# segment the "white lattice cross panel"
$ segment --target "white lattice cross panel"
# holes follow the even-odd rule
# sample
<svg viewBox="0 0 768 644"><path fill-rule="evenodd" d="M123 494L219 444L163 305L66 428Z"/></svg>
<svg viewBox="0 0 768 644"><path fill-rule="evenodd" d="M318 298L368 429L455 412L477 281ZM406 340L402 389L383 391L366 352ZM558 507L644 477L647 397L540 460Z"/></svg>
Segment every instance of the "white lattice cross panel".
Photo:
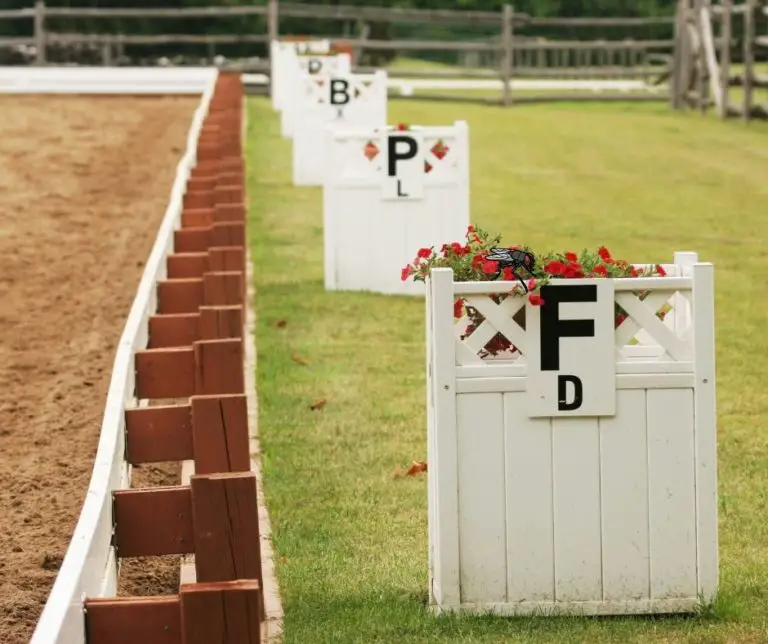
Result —
<svg viewBox="0 0 768 644"><path fill-rule="evenodd" d="M386 171L384 149L386 145L385 135L397 131L395 127L388 126L374 129L369 132L352 131L341 133L334 139L334 164L341 163L334 171L334 176L356 182L380 182ZM468 165L468 149L463 143L462 122L453 127L413 127L412 131L418 134L423 143L418 152L419 157L423 162L425 181L429 183L448 183L460 181Z"/></svg>
<svg viewBox="0 0 768 644"><path fill-rule="evenodd" d="M660 290L649 289L641 295L630 291L616 291L615 304L620 308L615 315L615 343L618 360L652 359L677 362L692 361L691 290L670 290L661 288L663 278L659 278ZM507 295L515 282L506 282L508 289L500 286L498 293L457 297L465 304L462 318L454 320L457 365L464 366L483 363L490 360L507 360L524 365L527 348L525 328L526 297Z"/></svg>
<svg viewBox="0 0 768 644"><path fill-rule="evenodd" d="M288 52L288 61L285 68L284 81L286 87L285 92L285 101L282 106L281 119L281 132L283 137L289 138L293 136L297 121L299 97L304 90L302 79L305 74L314 75L346 75L350 73L351 67L351 58L349 54L345 53L323 56L299 56L294 52Z"/></svg>
<svg viewBox="0 0 768 644"><path fill-rule="evenodd" d="M326 128L373 128L386 124L387 110L387 72L380 71L373 74L328 74L316 75L302 74L300 80L301 86L296 103L296 123L293 139L293 185L322 185L326 165Z"/></svg>
<svg viewBox="0 0 768 644"><path fill-rule="evenodd" d="M324 180L325 287L332 290L362 290L393 294L424 295L424 284L401 280L401 269L412 261L419 248L434 246L439 248L443 243L463 240L469 223L468 127L464 121L449 127L413 127L411 132L391 127L327 130L326 137L328 150ZM387 170L387 134L416 135L419 144L410 163L416 162L422 186L418 199L393 199L386 194Z"/></svg>

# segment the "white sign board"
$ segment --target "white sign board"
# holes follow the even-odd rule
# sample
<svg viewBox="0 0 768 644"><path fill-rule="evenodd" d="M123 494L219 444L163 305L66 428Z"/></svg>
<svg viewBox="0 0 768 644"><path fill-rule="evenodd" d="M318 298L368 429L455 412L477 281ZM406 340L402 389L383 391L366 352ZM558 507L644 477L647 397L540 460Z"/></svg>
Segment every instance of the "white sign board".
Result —
<svg viewBox="0 0 768 644"><path fill-rule="evenodd" d="M527 372L526 387L529 417L547 417L564 416L577 417L614 416L616 412L615 330L614 289L613 281L608 279L591 280L569 279L556 280L540 289L544 304L540 307L528 305L526 309L526 333L528 337Z"/></svg>
<svg viewBox="0 0 768 644"><path fill-rule="evenodd" d="M382 178L382 198L389 201L420 200L424 199L425 165L424 156L418 152L425 150L424 136L418 131L392 131L381 134L380 143L383 154L383 163L386 170Z"/></svg>
<svg viewBox="0 0 768 644"><path fill-rule="evenodd" d="M278 111L282 110L285 103L287 86L286 81L287 71L294 63L293 57L297 54L308 54L324 56L330 52L330 41L326 40L308 41L300 41L294 42L273 40L270 44L270 79L271 97L273 108Z"/></svg>
<svg viewBox="0 0 768 644"><path fill-rule="evenodd" d="M448 127L416 127L406 132L391 127L349 130L329 128L326 133L327 148L323 189L325 284L327 290L354 290L403 295L424 295L424 284L401 279L401 269L413 260L419 248L434 246L439 249L443 243L464 240L469 220L469 168L468 125L462 121Z"/></svg>
<svg viewBox="0 0 768 644"><path fill-rule="evenodd" d="M326 127L368 128L385 126L387 115L387 73L379 71L374 74L325 74L313 75L302 72L296 104L296 126L293 138L293 185L302 186L322 185L325 162Z"/></svg>
<svg viewBox="0 0 768 644"><path fill-rule="evenodd" d="M302 56L290 51L282 81L286 84L285 95L285 101L281 109L281 133L284 138L292 138L295 129L298 113L297 104L302 87L302 74L323 74L340 75L349 74L351 70L351 56L347 53L323 56Z"/></svg>

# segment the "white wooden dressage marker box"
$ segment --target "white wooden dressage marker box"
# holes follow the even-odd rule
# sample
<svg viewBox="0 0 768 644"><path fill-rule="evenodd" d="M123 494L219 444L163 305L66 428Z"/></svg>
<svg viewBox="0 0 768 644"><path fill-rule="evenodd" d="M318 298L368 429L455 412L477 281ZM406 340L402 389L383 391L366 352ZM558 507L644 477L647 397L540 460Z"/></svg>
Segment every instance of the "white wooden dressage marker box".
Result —
<svg viewBox="0 0 768 644"><path fill-rule="evenodd" d="M281 109L281 133L284 138L292 138L295 129L298 110L296 104L302 87L301 80L303 74L349 74L351 70L351 56L347 53L342 53L324 56L300 55L289 50L283 76L285 85L285 102Z"/></svg>
<svg viewBox="0 0 768 644"><path fill-rule="evenodd" d="M401 281L401 269L413 260L420 247L440 246L447 241L463 241L469 222L469 151L467 122L460 121L448 127L416 127L408 131L398 131L390 126L365 130L326 130L326 172L323 185L325 288L329 290L355 290L404 295L424 295L424 284Z"/></svg>
<svg viewBox="0 0 768 644"><path fill-rule="evenodd" d="M286 68L294 63L289 53L297 54L323 56L329 55L330 49L330 40L286 41L273 40L270 44L270 91L273 108L278 111L282 110L285 103L287 86L285 82L286 76Z"/></svg>
<svg viewBox="0 0 768 644"><path fill-rule="evenodd" d="M293 139L293 185L301 186L322 185L325 168L326 127L353 128L370 128L387 126L387 73L379 70L375 74L315 75L303 73L300 80L300 88L296 97L296 123Z"/></svg>
<svg viewBox="0 0 768 644"><path fill-rule="evenodd" d="M510 297L497 305L488 295L508 293L512 282L454 282L451 269L434 269L427 283L427 383L430 594L433 607L438 611L493 611L503 614L616 614L693 612L700 599L712 600L718 585L718 560L713 265L699 262L695 253L677 253L666 277L605 280L560 280L541 290L546 305L538 310L521 297ZM604 410L573 409L573 388L566 388L565 400L558 402L557 378L578 375L585 403L595 387L615 408L615 414L602 415ZM460 296L486 318L463 340L469 319L454 320L454 301ZM521 351L491 358L481 356L481 350L499 332ZM541 389L539 365L560 360L548 385ZM619 304L630 316L615 329L613 303ZM529 398L550 395L548 417ZM591 353L601 343L613 357L613 365ZM604 391L601 378L613 370L614 387ZM673 307L662 322L655 313L668 303ZM575 338L576 320L590 332ZM512 317L525 309L524 329ZM650 293L643 302L634 293L646 290ZM604 281L604 288L583 289Z"/></svg>

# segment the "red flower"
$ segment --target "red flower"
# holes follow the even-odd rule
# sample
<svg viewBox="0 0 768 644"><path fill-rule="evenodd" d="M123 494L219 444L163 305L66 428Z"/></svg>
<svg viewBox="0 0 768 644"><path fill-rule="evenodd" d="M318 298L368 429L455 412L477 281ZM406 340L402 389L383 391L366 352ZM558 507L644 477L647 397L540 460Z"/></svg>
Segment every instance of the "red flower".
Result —
<svg viewBox="0 0 768 644"><path fill-rule="evenodd" d="M491 261L483 260L482 265L482 271L486 274L494 274L498 272L499 267L499 263L495 261Z"/></svg>
<svg viewBox="0 0 768 644"><path fill-rule="evenodd" d="M430 257L432 253L432 250L428 248L420 248L417 254L417 258L425 258L425 259Z"/></svg>
<svg viewBox="0 0 768 644"><path fill-rule="evenodd" d="M611 255L607 248L606 249L603 245L597 250L598 254L603 261L607 262L611 259Z"/></svg>
<svg viewBox="0 0 768 644"><path fill-rule="evenodd" d="M475 232L475 228L474 225L470 224L467 229L467 233L470 233Z"/></svg>
<svg viewBox="0 0 768 644"><path fill-rule="evenodd" d="M506 266L503 270L503 279L509 281L511 281L514 277L514 275L511 268Z"/></svg>
<svg viewBox="0 0 768 644"><path fill-rule="evenodd" d="M532 278L528 280L527 285L528 290L531 291L535 290L537 286L537 280L534 278Z"/></svg>
<svg viewBox="0 0 768 644"><path fill-rule="evenodd" d="M630 266L630 273L631 277L638 277L638 272L634 266Z"/></svg>
<svg viewBox="0 0 768 644"><path fill-rule="evenodd" d="M598 265L594 267L593 272L594 275L598 275L604 277L608 275L608 271L606 267L603 265Z"/></svg>
<svg viewBox="0 0 768 644"><path fill-rule="evenodd" d="M401 123L397 125L397 130L400 131L406 131L408 128L409 127L405 124Z"/></svg>
<svg viewBox="0 0 768 644"><path fill-rule="evenodd" d="M551 275L559 275L563 274L565 270L565 266L561 261L553 260L544 266L544 271Z"/></svg>
<svg viewBox="0 0 768 644"><path fill-rule="evenodd" d="M620 326L627 318L628 317L624 314L617 314L616 317L616 327Z"/></svg>
<svg viewBox="0 0 768 644"><path fill-rule="evenodd" d="M545 303L543 299L540 295L531 292L528 296L528 300L531 305L536 306L541 306Z"/></svg>
<svg viewBox="0 0 768 644"><path fill-rule="evenodd" d="M472 267L473 269L477 269L481 267L486 257L482 254L476 254L473 258L472 263Z"/></svg>
<svg viewBox="0 0 768 644"><path fill-rule="evenodd" d="M401 271L401 279L402 281L406 281L411 274L412 270L411 266L405 266Z"/></svg>
<svg viewBox="0 0 768 644"><path fill-rule="evenodd" d="M572 262L573 263L578 261L578 256L573 252L570 251L565 253L565 258L568 262Z"/></svg>
<svg viewBox="0 0 768 644"><path fill-rule="evenodd" d="M579 278L584 277L583 268L581 264L577 263L570 263L565 266L564 273L565 278Z"/></svg>
<svg viewBox="0 0 768 644"><path fill-rule="evenodd" d="M463 314L464 299L458 298L454 303L454 318L461 318Z"/></svg>
<svg viewBox="0 0 768 644"><path fill-rule="evenodd" d="M662 266L657 264L655 268L656 268L656 271L659 276L663 277L667 276L667 272L665 270Z"/></svg>

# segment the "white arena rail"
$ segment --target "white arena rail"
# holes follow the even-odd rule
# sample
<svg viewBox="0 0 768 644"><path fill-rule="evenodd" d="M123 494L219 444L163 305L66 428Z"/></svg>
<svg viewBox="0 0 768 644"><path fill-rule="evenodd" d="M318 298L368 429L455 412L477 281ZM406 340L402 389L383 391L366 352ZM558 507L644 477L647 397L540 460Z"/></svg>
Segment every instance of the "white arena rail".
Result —
<svg viewBox="0 0 768 644"><path fill-rule="evenodd" d="M166 277L166 256L173 251L173 233L180 225L186 182L196 161L197 142L219 74L212 68L172 69L147 69L145 79L134 69L122 76L124 93L182 93L176 88L185 87L185 93L203 94L187 138L186 152L179 162L168 206L151 252L117 349L94 466L86 497L68 549L30 644L85 644L86 638L83 599L116 595L117 586L117 559L112 543L112 491L130 487L130 468L125 459L125 408L128 403L133 403L135 386L134 353L147 347L148 319L156 310L156 281ZM28 91L65 93L67 79L72 80L68 93L78 93L96 78L89 69L24 69L18 75L28 75ZM89 93L115 93L112 88L121 69L102 70L102 79L107 74L113 75L110 84L88 86ZM0 84L5 80L4 69L0 69Z"/></svg>
<svg viewBox="0 0 768 644"><path fill-rule="evenodd" d="M151 68L147 67L26 67L0 66L0 94L31 93L60 94L186 94L199 95L210 81L211 75L217 73L215 69L204 67Z"/></svg>

